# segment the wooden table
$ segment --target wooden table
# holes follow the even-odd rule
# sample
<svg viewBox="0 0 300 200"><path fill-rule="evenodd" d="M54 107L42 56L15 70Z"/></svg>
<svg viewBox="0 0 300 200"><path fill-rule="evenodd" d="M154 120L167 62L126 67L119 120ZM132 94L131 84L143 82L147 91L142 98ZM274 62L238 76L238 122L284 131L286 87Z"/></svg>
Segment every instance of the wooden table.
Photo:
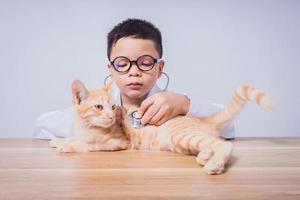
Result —
<svg viewBox="0 0 300 200"><path fill-rule="evenodd" d="M135 151L101 152L74 154L59 154L49 147L47 141L26 139L0 139L0 200L13 199L49 199L53 200L66 199L232 199L296 199L300 200L300 138L262 139L248 138L246 139L236 139L234 152L226 173L214 176L208 175L203 172L202 168L197 165L193 156L188 156L167 152L145 152Z"/></svg>

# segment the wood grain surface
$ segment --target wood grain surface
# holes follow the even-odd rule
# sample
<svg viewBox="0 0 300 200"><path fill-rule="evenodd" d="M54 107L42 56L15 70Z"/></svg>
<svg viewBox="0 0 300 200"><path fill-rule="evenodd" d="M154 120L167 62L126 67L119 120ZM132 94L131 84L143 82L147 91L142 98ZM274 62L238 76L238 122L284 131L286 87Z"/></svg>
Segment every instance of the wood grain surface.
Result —
<svg viewBox="0 0 300 200"><path fill-rule="evenodd" d="M60 154L48 147L48 141L44 140L22 139L0 139L0 200L45 199L45 200L70 199L190 199L284 199L300 199L300 138L241 138L233 141L235 145L233 155L224 174L212 176L205 174L201 167L196 164L195 157L167 152L153 152L131 151L80 153L70 153Z"/></svg>

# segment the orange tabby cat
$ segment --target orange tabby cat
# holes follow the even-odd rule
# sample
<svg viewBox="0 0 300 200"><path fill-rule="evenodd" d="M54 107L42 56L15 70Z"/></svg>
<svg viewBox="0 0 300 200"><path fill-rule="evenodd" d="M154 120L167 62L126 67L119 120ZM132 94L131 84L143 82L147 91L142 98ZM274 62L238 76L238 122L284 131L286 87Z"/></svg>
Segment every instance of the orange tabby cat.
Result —
<svg viewBox="0 0 300 200"><path fill-rule="evenodd" d="M220 128L228 122L238 115L247 101L256 100L257 104L268 110L272 108L272 102L267 97L265 93L247 85L245 85L237 89L231 101L220 111L206 118L198 118L186 116L179 116L169 120L160 126L154 126L148 125L139 129L132 128L129 123L127 115L131 114L131 111L127 112L123 110L123 114L124 118L123 125L124 130L131 143L131 148L134 149L159 150L164 150L187 154L197 155L196 159L197 163L204 166L204 170L209 174L220 174L223 170L225 165L229 159L232 151L233 145L229 142L225 141L218 137Z"/></svg>
<svg viewBox="0 0 300 200"><path fill-rule="evenodd" d="M108 151L126 149L128 148L129 142L120 125L120 121L117 117L117 108L109 91L109 86L105 86L100 89L88 91L85 87L83 83L78 80L75 80L72 85L74 117L74 136L69 138L62 139L60 138L54 139L50 141L50 146L57 148L61 152L78 152L101 151Z"/></svg>
<svg viewBox="0 0 300 200"><path fill-rule="evenodd" d="M256 100L257 104L266 109L270 109L273 105L264 92L259 91L252 87L246 85L239 88L235 93L231 101L220 111L206 118L198 118L187 116L179 116L169 120L160 126L156 126L148 125L139 129L132 128L129 123L126 111L123 109L122 113L123 121L122 119L123 130L117 118L117 110L114 104L108 87L92 91L88 91L80 81L74 81L72 87L75 118L74 137L63 139L55 139L50 142L51 147L57 147L60 152L80 152L108 150L134 149L153 150L164 150L187 154L198 155L196 160L200 165L204 165L204 170L209 174L220 174L224 169L224 167L230 157L233 145L229 142L223 140L218 137L220 128L235 117L240 112L247 101ZM127 114L131 114L130 110Z"/></svg>

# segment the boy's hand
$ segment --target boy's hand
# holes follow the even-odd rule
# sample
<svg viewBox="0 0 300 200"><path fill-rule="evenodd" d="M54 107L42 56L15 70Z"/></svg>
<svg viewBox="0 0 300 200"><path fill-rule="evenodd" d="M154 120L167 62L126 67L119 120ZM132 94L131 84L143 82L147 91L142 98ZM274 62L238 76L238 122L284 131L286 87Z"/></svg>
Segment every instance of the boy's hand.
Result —
<svg viewBox="0 0 300 200"><path fill-rule="evenodd" d="M171 92L161 92L149 97L143 101L140 107L139 111L142 116L141 122L144 124L160 125L167 121L168 120L175 117L179 115L184 115L188 113L190 104L190 101L188 97L184 95Z"/></svg>

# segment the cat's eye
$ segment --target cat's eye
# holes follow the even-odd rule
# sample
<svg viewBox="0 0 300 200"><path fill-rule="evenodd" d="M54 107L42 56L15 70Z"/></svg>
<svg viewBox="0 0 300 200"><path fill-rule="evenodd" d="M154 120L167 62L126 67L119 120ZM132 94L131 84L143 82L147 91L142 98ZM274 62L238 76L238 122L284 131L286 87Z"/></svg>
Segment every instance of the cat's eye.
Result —
<svg viewBox="0 0 300 200"><path fill-rule="evenodd" d="M97 110L103 110L103 106L99 104L98 104L94 106Z"/></svg>
<svg viewBox="0 0 300 200"><path fill-rule="evenodd" d="M114 105L112 105L112 110L115 110L116 108L116 106Z"/></svg>

